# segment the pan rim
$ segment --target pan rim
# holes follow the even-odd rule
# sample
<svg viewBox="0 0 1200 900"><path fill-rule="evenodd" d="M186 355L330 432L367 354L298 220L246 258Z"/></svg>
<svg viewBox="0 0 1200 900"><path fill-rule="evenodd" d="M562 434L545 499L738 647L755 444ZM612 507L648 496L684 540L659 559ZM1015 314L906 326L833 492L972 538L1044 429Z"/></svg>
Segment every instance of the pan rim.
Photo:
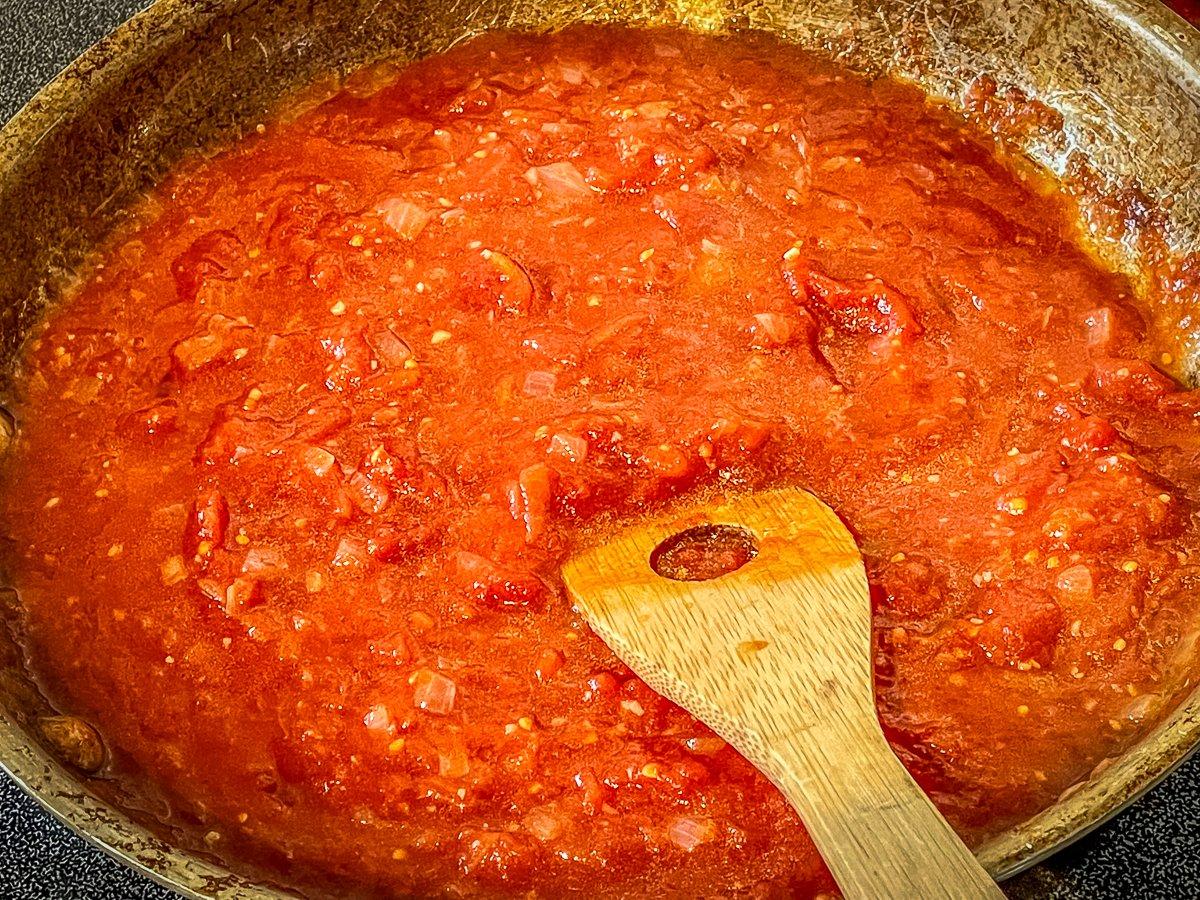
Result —
<svg viewBox="0 0 1200 900"><path fill-rule="evenodd" d="M159 839L123 813L98 801L81 781L44 753L6 710L0 709L0 769L66 827L122 864L160 884L196 900L227 896L262 898L291 896L285 889L261 884ZM1095 830L1152 789L1200 747L1200 686L1181 698L1173 712L1133 747L1058 803L981 845L976 854L997 880L1004 880L1040 862ZM127 77L136 53L165 48L205 29L213 20L237 8L241 0L157 0L96 43L57 75L0 129L0 176L19 171L42 138L55 129L75 110L86 108L99 92ZM1156 0L1082 0L1099 13L1135 31L1200 96L1200 33Z"/></svg>

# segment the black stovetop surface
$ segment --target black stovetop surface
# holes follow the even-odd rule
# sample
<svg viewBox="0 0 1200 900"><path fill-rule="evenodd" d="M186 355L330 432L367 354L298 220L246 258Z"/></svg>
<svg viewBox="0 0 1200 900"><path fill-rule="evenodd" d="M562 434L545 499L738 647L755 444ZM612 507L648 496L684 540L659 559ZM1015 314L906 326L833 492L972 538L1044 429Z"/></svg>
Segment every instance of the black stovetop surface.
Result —
<svg viewBox="0 0 1200 900"><path fill-rule="evenodd" d="M1011 897L1061 900L1200 897L1200 755L1112 822L1043 865L1004 886ZM166 900L175 895L122 867L54 821L5 777L0 774L0 897L15 900ZM0 122L7 121L36 90L94 41L147 4L144 0L0 0Z"/></svg>

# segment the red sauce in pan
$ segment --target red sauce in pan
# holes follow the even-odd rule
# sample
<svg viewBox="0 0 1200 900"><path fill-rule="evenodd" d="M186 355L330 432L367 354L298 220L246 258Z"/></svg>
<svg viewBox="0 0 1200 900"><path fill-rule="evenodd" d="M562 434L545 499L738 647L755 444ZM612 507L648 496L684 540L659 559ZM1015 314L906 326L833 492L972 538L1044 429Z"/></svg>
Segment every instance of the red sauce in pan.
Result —
<svg viewBox="0 0 1200 900"><path fill-rule="evenodd" d="M1160 715L1196 625L1200 404L1147 342L1130 284L1081 251L1053 185L998 160L995 146L909 86L861 78L766 39L578 29L550 37L488 36L402 70L378 70L219 154L174 172L70 302L47 317L28 342L3 503L6 571L22 597L30 663L52 701L96 726L110 750L106 773L131 790L158 794L213 854L383 894L809 895L834 888L795 815L765 779L709 731L631 676L573 611L555 574L563 555L607 526L685 494L799 482L835 507L860 538L876 600L878 712L896 751L966 839L976 842L1046 806Z"/></svg>
<svg viewBox="0 0 1200 900"><path fill-rule="evenodd" d="M1195 0L1167 0L1167 5L1173 9L1188 21L1194 24L1200 21L1200 3Z"/></svg>

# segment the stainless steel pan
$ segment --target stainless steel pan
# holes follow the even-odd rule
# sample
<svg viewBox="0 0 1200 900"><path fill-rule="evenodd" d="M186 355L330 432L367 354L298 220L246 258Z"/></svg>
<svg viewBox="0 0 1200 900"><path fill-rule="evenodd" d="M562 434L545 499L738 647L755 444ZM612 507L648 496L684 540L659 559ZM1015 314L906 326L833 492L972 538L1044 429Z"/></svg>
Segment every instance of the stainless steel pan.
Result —
<svg viewBox="0 0 1200 900"><path fill-rule="evenodd" d="M1036 99L1061 117L1061 123L1006 135L1036 160L1061 174L1085 159L1095 177L1079 199L1082 214L1094 213L1096 247L1114 264L1133 271L1200 248L1200 36L1153 0L603 0L222 0L162 0L83 56L0 132L0 365L11 356L34 317L87 262L89 251L122 220L124 208L174 161L189 153L230 140L255 124L288 90L384 56L422 56L489 27L549 28L576 21L675 23L698 29L763 28L840 57L855 67L898 74L959 106L981 72ZM56 763L37 738L39 718L52 713L25 675L18 647L0 627L0 764L59 818L128 863L191 897L269 897L285 890L174 847L171 833L153 833L121 809L114 786ZM1193 689L1200 665L1177 674L1175 711L1120 759L1108 761L1058 804L979 848L979 856L997 877L1011 875L1090 830L1153 785L1200 742L1200 694ZM1190 379L1200 382L1200 298L1186 293L1161 301L1147 281L1147 296L1164 340L1180 352Z"/></svg>

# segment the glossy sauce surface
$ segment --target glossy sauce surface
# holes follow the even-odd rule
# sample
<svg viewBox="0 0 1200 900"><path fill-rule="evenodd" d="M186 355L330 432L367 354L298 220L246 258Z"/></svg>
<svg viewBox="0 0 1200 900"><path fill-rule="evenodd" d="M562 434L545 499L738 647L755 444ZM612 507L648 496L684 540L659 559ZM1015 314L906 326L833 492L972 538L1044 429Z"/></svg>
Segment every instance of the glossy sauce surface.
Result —
<svg viewBox="0 0 1200 900"><path fill-rule="evenodd" d="M388 895L811 895L834 888L795 816L769 784L710 732L631 677L569 607L555 573L569 549L682 494L799 482L833 505L860 539L876 600L878 712L896 751L963 835L974 842L1037 811L1137 736L1169 702L1196 628L1200 407L1149 345L1127 279L1105 271L1078 247L1054 187L997 160L995 146L909 87L861 78L766 39L580 29L545 37L490 35L405 69L367 72L335 96L316 95L224 154L183 167L139 210L139 225L106 252L100 269L31 337L20 374L19 437L5 470L3 563L24 604L29 660L51 699L98 728L111 752L106 773L135 791L162 793L208 851L326 883Z"/></svg>

